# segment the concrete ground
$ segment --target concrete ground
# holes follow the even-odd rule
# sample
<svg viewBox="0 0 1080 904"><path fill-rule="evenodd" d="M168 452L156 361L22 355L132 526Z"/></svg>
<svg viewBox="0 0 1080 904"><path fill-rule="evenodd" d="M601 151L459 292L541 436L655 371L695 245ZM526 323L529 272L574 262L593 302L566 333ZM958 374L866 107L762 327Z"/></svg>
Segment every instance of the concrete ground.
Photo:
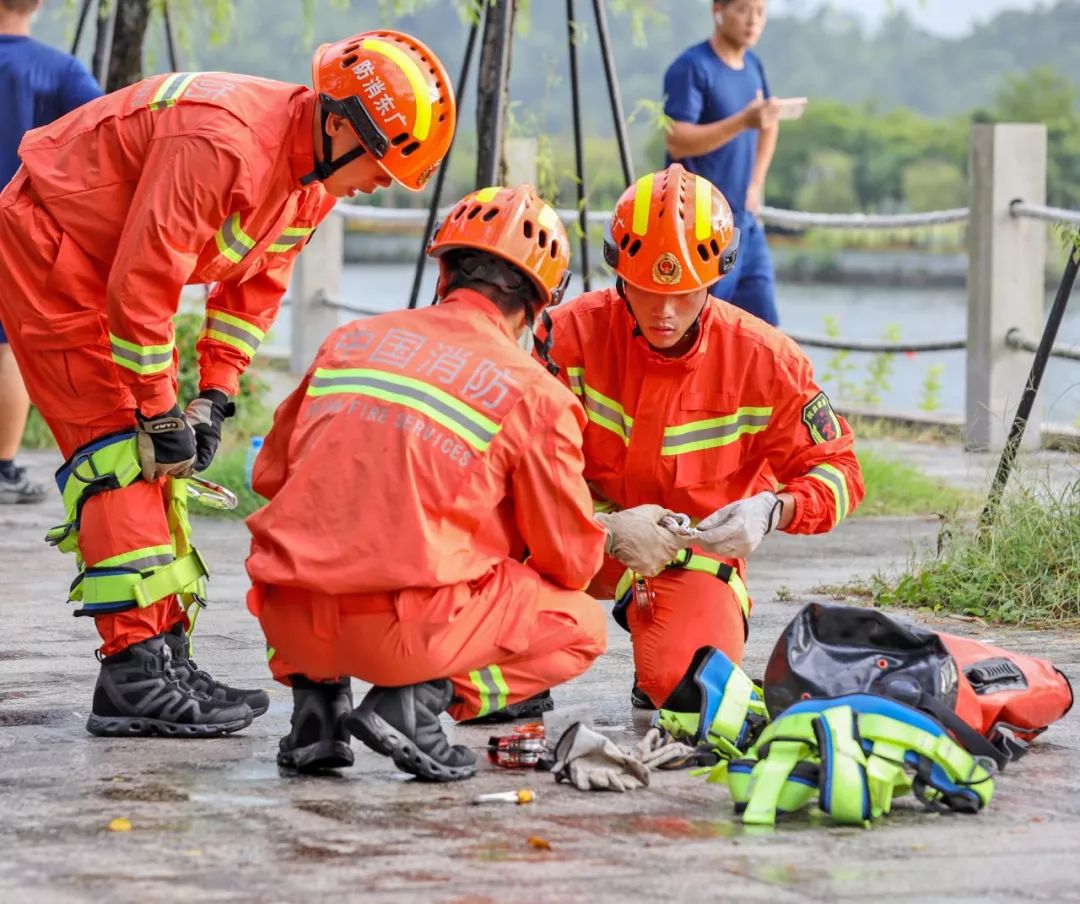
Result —
<svg viewBox="0 0 1080 904"><path fill-rule="evenodd" d="M97 668L92 625L70 617L61 601L74 564L41 542L45 529L61 520L57 498L41 506L0 508L0 583L3 617L0 672L0 900L12 902L306 900L478 902L659 901L1054 901L1079 900L1076 863L1080 848L1080 768L1080 721L1072 714L1049 730L1032 753L1000 779L990 809L975 817L932 815L907 802L871 829L811 827L804 815L769 831L746 830L734 819L727 790L680 772L656 774L652 788L623 795L578 792L540 773L500 771L485 764L475 780L443 787L420 784L396 772L391 763L355 743L357 764L336 778L298 778L280 774L275 764L276 741L288 728L290 693L268 681L259 629L243 607L246 536L240 523L201 519L196 534L213 570L212 605L199 622L198 662L236 684L269 688L271 710L240 735L213 741L103 740L83 730ZM826 537L770 537L753 561L749 586L755 602L746 668L758 675L778 633L815 588L902 564L913 549L934 541L935 519L851 520ZM627 741L647 726L628 704L632 664L627 636L611 623L610 650L587 674L554 692L559 707L585 706L598 726ZM1080 675L1080 645L1068 634L983 628L950 619L934 624L1052 658L1064 671ZM923 466L952 479L984 480L985 462L919 448ZM521 787L537 791L536 804L472 806L475 794ZM491 730L455 728L454 738L482 752ZM53 465L46 455L29 459L43 477ZM115 818L130 820L130 832L108 831Z"/></svg>

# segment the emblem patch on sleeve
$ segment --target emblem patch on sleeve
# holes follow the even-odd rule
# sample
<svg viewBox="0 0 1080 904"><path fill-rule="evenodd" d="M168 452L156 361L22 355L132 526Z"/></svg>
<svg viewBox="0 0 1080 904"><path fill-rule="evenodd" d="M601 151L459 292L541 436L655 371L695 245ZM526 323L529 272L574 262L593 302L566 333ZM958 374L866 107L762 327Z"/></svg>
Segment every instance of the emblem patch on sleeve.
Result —
<svg viewBox="0 0 1080 904"><path fill-rule="evenodd" d="M813 443L818 444L837 439L841 436L841 428L839 420L824 392L820 392L805 405L802 412L802 420L808 430Z"/></svg>

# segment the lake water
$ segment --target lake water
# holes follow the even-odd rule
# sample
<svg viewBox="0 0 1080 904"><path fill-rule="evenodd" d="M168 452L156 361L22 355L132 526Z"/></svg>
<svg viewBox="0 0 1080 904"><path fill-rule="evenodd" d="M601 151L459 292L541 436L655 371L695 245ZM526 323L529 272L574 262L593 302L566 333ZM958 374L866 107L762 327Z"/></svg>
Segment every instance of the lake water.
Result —
<svg viewBox="0 0 1080 904"><path fill-rule="evenodd" d="M837 319L841 338L883 339L890 326L897 326L901 340L939 340L963 338L966 330L966 297L963 289L925 289L780 283L778 296L783 328L799 335L825 336L826 317ZM964 412L964 355L963 351L894 356L889 388L881 394L880 406L892 410L915 410L925 398L924 386L930 367L941 365L938 412L958 416ZM407 306L414 271L410 264L347 264L343 276L342 301L372 310L387 311ZM1072 425L1080 416L1080 363L1051 358L1040 391L1045 420ZM1075 291L1071 310L1067 312L1057 343L1080 346L1080 299ZM871 355L852 353L847 360L855 367L844 379L857 385L865 383ZM290 312L286 307L269 340L274 346L288 346ZM807 351L820 381L835 352L808 347ZM433 297L437 267L428 266L420 297L423 305ZM827 392L836 396L836 383L821 381ZM568 297L581 291L580 280L574 279ZM342 312L342 323L353 315ZM1017 397L1024 387L1016 386Z"/></svg>

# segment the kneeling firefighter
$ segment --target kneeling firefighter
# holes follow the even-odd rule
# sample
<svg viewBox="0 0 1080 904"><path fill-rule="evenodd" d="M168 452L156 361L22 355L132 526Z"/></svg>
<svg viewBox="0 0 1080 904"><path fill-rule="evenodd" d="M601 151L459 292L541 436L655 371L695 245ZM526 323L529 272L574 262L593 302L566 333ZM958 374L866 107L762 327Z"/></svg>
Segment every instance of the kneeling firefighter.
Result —
<svg viewBox="0 0 1080 904"><path fill-rule="evenodd" d="M354 321L329 335L299 388L280 406L255 468L252 486L270 502L251 517L250 609L263 625L273 676L293 689L292 731L279 742L279 765L310 773L351 765L350 733L409 773L437 782L469 778L475 771L475 756L465 747L451 745L438 720L444 710L457 720L482 717L582 673L605 648L605 614L585 590L608 548L626 553L656 538L665 510L653 506L596 519L582 472L583 412L573 395L525 350L535 317L561 299L568 281L569 239L555 212L530 186L484 188L460 200L435 233L428 252L439 259L438 305ZM352 706L350 675L375 684L358 708ZM663 548L642 558L644 568L659 569L665 560Z"/></svg>
<svg viewBox="0 0 1080 904"><path fill-rule="evenodd" d="M314 89L231 73L173 73L153 77L109 94L26 136L20 147L21 167L0 196L0 313L32 401L39 408L67 462L56 474L68 518L49 538L64 552L77 552L80 575L70 591L81 615L93 617L102 639L101 666L87 728L93 734L205 737L242 729L269 706L265 691L240 691L216 681L188 658L189 618L177 602L201 598L207 567L190 545L183 478L210 465L243 374L278 312L297 254L338 198L397 182L418 191L447 152L455 122L453 90L441 64L426 47L407 35L380 29L320 47L313 60ZM177 397L177 361L173 324L183 286L213 284L198 342L200 395L183 410Z"/></svg>

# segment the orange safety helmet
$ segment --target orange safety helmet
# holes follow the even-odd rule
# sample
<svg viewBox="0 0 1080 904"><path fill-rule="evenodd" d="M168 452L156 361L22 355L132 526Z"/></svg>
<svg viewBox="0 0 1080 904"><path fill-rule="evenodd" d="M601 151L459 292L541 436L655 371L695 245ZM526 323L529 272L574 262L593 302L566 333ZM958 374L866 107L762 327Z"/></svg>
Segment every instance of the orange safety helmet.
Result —
<svg viewBox="0 0 1080 904"><path fill-rule="evenodd" d="M558 304L562 299L570 279L568 235L555 210L540 198L532 186L525 184L513 188L494 186L474 191L457 203L436 230L428 247L428 254L437 258L455 249L475 249L494 255L522 270L535 285L541 302L534 308L534 315L547 306ZM445 262L440 261L442 283L447 275Z"/></svg>
<svg viewBox="0 0 1080 904"><path fill-rule="evenodd" d="M449 78L440 60L424 44L407 34L382 28L318 47L312 59L312 82L321 102L324 120L324 156L310 180L323 179L364 152L360 150L330 160L330 141L325 132L325 117L332 113L347 118L366 150L376 158L384 171L407 190L420 191L449 151L456 124L456 104Z"/></svg>
<svg viewBox="0 0 1080 904"><path fill-rule="evenodd" d="M729 205L721 192L704 177L690 173L677 163L662 171L644 176L626 190L618 200L604 242L604 259L621 279L643 290L667 294L681 294L712 285L733 268L737 255L739 236Z"/></svg>

